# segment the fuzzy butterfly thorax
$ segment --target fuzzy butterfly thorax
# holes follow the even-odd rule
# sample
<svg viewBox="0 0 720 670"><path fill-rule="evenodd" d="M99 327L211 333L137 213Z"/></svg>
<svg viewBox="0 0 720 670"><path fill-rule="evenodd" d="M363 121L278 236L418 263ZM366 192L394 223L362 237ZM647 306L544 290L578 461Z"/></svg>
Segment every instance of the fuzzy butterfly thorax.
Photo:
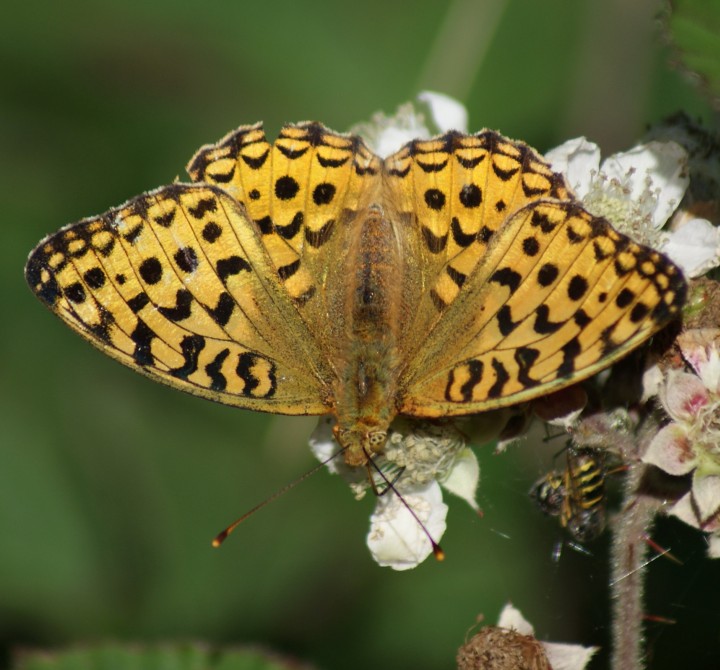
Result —
<svg viewBox="0 0 720 670"><path fill-rule="evenodd" d="M243 408L283 414L336 415L336 435L349 465L358 466L383 449L387 428L396 415L429 418L470 414L519 403L557 390L595 374L635 348L679 314L687 290L679 269L658 251L637 244L582 208L556 173L529 147L487 130L469 136L453 132L434 139L413 141L383 162L357 137L337 134L314 122L285 126L274 143L269 143L260 125L245 126L197 152L187 168L194 183L169 185L146 193L105 214L75 223L44 239L32 253L25 272L32 290L62 319L101 350L142 373L184 391Z"/></svg>

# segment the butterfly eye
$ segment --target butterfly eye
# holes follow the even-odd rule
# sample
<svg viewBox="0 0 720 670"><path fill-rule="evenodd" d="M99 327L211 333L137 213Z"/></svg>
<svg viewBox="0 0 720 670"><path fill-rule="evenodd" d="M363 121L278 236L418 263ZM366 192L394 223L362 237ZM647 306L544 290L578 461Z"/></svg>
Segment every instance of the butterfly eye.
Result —
<svg viewBox="0 0 720 670"><path fill-rule="evenodd" d="M384 445L387 439L387 431L375 431L369 433L367 437L367 441L369 446L374 448L380 446L380 447Z"/></svg>

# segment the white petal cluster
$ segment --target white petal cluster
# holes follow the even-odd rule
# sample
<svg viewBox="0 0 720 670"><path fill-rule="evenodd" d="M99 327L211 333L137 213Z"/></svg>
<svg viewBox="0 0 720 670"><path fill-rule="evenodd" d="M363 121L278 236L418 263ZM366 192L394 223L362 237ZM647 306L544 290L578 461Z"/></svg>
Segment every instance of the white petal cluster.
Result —
<svg viewBox="0 0 720 670"><path fill-rule="evenodd" d="M686 151L676 142L650 141L609 157L601 162L600 147L582 137L570 140L547 153L546 158L555 170L564 174L570 187L591 213L607 218L616 228L639 242L656 248L670 257L689 278L698 277L720 264L720 230L706 219L686 215L674 217L669 230L664 229L679 206L689 185Z"/></svg>
<svg viewBox="0 0 720 670"><path fill-rule="evenodd" d="M541 642L553 670L582 670L587 666L593 655L600 649L597 647L585 647L576 644L545 642ZM534 628L512 604L508 603L501 612L498 623L498 627L514 630L524 635L534 636Z"/></svg>
<svg viewBox="0 0 720 670"><path fill-rule="evenodd" d="M468 116L466 108L458 101L446 95L429 91L419 93L416 103L409 102L399 106L395 114L390 117L381 112L375 113L370 122L358 123L350 129L351 133L360 135L372 151L380 157L385 158L397 151L405 144L416 139L428 139L434 135L452 130L467 132Z"/></svg>
<svg viewBox="0 0 720 670"><path fill-rule="evenodd" d="M479 480L479 465L474 453L466 446L463 435L450 423L436 423L399 419L391 427L385 452L375 457L374 462L383 474L376 473L373 477L375 489L382 494L377 496L367 543L377 564L399 570L414 568L434 551L428 535L438 543L446 529L447 506L443 501L441 486L466 501L474 510L478 509L475 497ZM370 487L368 471L362 468L349 468L344 462L339 448L332 435L333 419L322 418L310 440L311 448L318 459L327 463L329 470L344 477L357 497L362 497Z"/></svg>

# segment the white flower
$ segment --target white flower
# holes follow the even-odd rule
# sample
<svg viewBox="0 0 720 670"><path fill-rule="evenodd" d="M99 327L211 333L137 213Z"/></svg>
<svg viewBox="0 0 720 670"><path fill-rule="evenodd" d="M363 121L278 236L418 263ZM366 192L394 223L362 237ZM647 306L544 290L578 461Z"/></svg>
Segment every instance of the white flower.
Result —
<svg viewBox="0 0 720 670"><path fill-rule="evenodd" d="M374 114L370 122L358 123L350 129L351 133L358 134L366 141L371 150L381 158L386 158L398 150L407 143L416 139L428 139L433 135L451 130L467 132L468 115L464 106L453 98L439 93L424 91L419 94L417 99L420 106L425 108L429 114L429 119L411 103L406 103L398 107L395 115L387 116L381 112Z"/></svg>
<svg viewBox="0 0 720 670"><path fill-rule="evenodd" d="M541 642L553 670L581 670L586 667L592 656L600 649L597 647L584 647L580 645L563 643ZM498 623L498 627L514 630L524 635L535 637L533 626L524 618L519 610L508 603L501 612Z"/></svg>
<svg viewBox="0 0 720 670"><path fill-rule="evenodd" d="M720 228L712 225L708 219L690 218L683 221L666 236L666 240L662 250L679 265L687 277L694 278L701 276L714 267L720 265Z"/></svg>
<svg viewBox="0 0 720 670"><path fill-rule="evenodd" d="M373 477L375 488L383 493L377 497L376 507L371 517L371 526L367 539L369 549L378 564L400 570L413 568L426 559L434 550L428 535L438 544L446 528L447 505L443 502L440 485L466 501L474 510L478 509L475 497L479 479L479 466L475 455L465 444L463 435L451 424L397 419L391 427L384 453L374 457L374 462L384 473ZM369 488L368 473L364 468L348 468L332 435L333 418L322 418L310 439L310 446L316 457L327 464L331 472L339 474L347 481L357 498L364 496ZM392 482L394 490L388 490L388 482Z"/></svg>
<svg viewBox="0 0 720 670"><path fill-rule="evenodd" d="M468 113L466 108L458 101L451 97L441 93L429 91L424 91L417 95L417 100L427 106L432 122L430 129L433 133L443 133L451 130L455 130L466 134L468 130Z"/></svg>
<svg viewBox="0 0 720 670"><path fill-rule="evenodd" d="M687 153L678 143L653 141L634 147L628 151L612 155L600 165L600 149L595 145L582 137L568 141L547 153L546 158L555 170L565 174L569 185L588 210L595 215L606 217L617 229L642 243L660 248L664 241L660 231L678 206L689 184L687 172Z"/></svg>
<svg viewBox="0 0 720 670"><path fill-rule="evenodd" d="M423 486L405 487L402 494L406 504L390 491L378 498L375 509L370 519L371 524L367 539L367 544L376 562L381 566L391 567L396 570L404 570L414 568L432 553L432 547L425 531L437 542L445 532L446 526L447 505L443 503L441 488L435 480Z"/></svg>
<svg viewBox="0 0 720 670"><path fill-rule="evenodd" d="M555 170L564 175L570 187L591 213L607 218L616 228L639 242L654 247L668 255L691 278L698 277L720 264L720 230L706 219L692 217L679 211L673 219L672 231L662 231L682 200L689 185L686 151L678 143L654 141L639 145L626 152L611 155L600 165L600 151L597 145L582 137L570 140L547 153L546 158Z"/></svg>

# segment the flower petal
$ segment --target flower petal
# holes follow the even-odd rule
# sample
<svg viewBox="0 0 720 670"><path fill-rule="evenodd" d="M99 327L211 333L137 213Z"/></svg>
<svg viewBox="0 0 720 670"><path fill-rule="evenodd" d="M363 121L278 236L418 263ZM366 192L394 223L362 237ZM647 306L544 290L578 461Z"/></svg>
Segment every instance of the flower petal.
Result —
<svg viewBox="0 0 720 670"><path fill-rule="evenodd" d="M645 402L651 398L658 395L664 380L664 376L662 371L658 365L655 364L645 369L642 378L642 393L641 402Z"/></svg>
<svg viewBox="0 0 720 670"><path fill-rule="evenodd" d="M670 370L665 384L661 389L659 395L663 407L671 417L677 421L686 422L693 422L701 410L710 400L708 391L700 378L693 374L675 370Z"/></svg>
<svg viewBox="0 0 720 670"><path fill-rule="evenodd" d="M583 670L588 664L593 656L599 651L599 647L584 647L578 644L556 643L544 642L543 645L549 662L554 670Z"/></svg>
<svg viewBox="0 0 720 670"><path fill-rule="evenodd" d="M575 193L581 199L588 194L593 177L599 170L601 152L597 145L589 141L584 137L579 137L568 141L549 151L545 155L546 160L549 161L553 170L561 173L565 176L569 186Z"/></svg>
<svg viewBox="0 0 720 670"><path fill-rule="evenodd" d="M443 133L453 129L467 134L468 124L468 114L467 110L463 104L457 100L447 95L441 93L430 91L423 91L417 97L419 101L426 104L429 109L430 115L434 126L438 133Z"/></svg>
<svg viewBox="0 0 720 670"><path fill-rule="evenodd" d="M702 529L711 532L715 531L720 529L720 476L707 476L701 477L695 476L693 481L692 494L694 506L697 515L700 521Z"/></svg>
<svg viewBox="0 0 720 670"><path fill-rule="evenodd" d="M476 512L480 509L475 498L478 486L480 473L479 463L475 454L470 448L464 447L457 455L453 467L448 475L441 483L444 488L450 492L466 501Z"/></svg>
<svg viewBox="0 0 720 670"><path fill-rule="evenodd" d="M523 616L519 609L515 608L511 603L507 603L501 612L498 621L498 627L510 629L514 630L525 635L530 635L534 636L534 628Z"/></svg>
<svg viewBox="0 0 720 670"><path fill-rule="evenodd" d="M655 435L642 459L645 463L653 465L672 475L679 476L691 472L697 464L697 459L685 429L679 424L673 422L664 427Z"/></svg>
<svg viewBox="0 0 720 670"><path fill-rule="evenodd" d="M584 647L580 645L557 643L541 642L553 670L584 670L591 657L600 649L597 647ZM534 636L533 626L524 618L520 611L509 602L503 609L498 620L498 627L514 630L524 635Z"/></svg>
<svg viewBox="0 0 720 670"><path fill-rule="evenodd" d="M439 542L446 528L447 505L442 502L442 493L439 485L434 481L423 487L405 491L403 495L405 501L413 510L423 525L422 527L397 496L391 493L378 499L375 510L371 516L371 526L367 538L367 544L376 562L382 566L389 566L396 570L405 570L413 568L426 559L432 552L432 546L424 531L423 526L435 541Z"/></svg>
<svg viewBox="0 0 720 670"><path fill-rule="evenodd" d="M689 363L701 379L706 388L712 393L720 394L720 328L699 328L686 330L679 335L676 340L681 350L683 358Z"/></svg>
<svg viewBox="0 0 720 670"><path fill-rule="evenodd" d="M709 537L708 556L711 558L720 558L720 534L716 533Z"/></svg>
<svg viewBox="0 0 720 670"><path fill-rule="evenodd" d="M720 530L720 476L712 476L702 477L694 476L692 490L686 494L670 509L669 514L675 516L687 524L706 532L715 532Z"/></svg>
<svg viewBox="0 0 720 670"><path fill-rule="evenodd" d="M693 507L692 496L691 492L688 492L673 505L668 512L669 515L672 515L694 528L700 528L700 522Z"/></svg>
<svg viewBox="0 0 720 670"><path fill-rule="evenodd" d="M689 184L689 177L687 173L687 152L676 142L663 142L653 141L646 144L636 146L628 151L612 155L603 162L601 170L606 176L628 186L630 190L628 197L632 200L639 200L648 187L657 194L658 200L652 219L653 226L658 229L665 224L682 199Z"/></svg>
<svg viewBox="0 0 720 670"><path fill-rule="evenodd" d="M668 235L661 250L680 266L687 277L694 278L701 276L711 269L720 265L720 229L714 226L706 219L693 218L687 221Z"/></svg>

